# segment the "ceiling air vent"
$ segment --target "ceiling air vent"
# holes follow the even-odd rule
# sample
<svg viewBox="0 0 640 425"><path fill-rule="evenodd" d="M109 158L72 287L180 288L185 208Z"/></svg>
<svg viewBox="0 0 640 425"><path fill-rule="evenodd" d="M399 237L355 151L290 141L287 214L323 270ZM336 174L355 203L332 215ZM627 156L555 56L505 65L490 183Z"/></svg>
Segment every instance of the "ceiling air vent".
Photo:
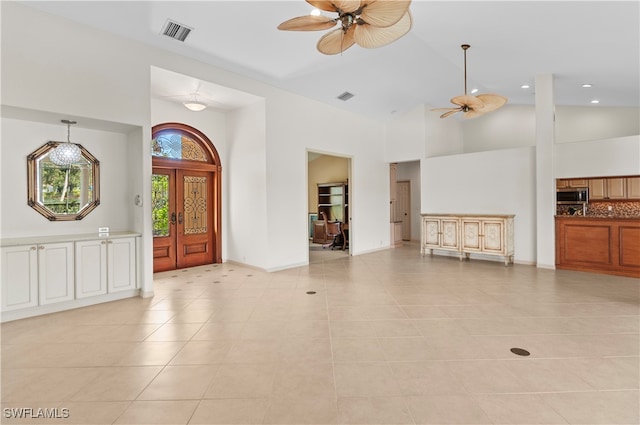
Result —
<svg viewBox="0 0 640 425"><path fill-rule="evenodd" d="M354 94L351 93L347 91L343 92L345 93L340 94L337 98L343 101L346 101L354 97Z"/></svg>
<svg viewBox="0 0 640 425"><path fill-rule="evenodd" d="M192 30L192 28L186 26L171 20L167 20L167 21L162 31L163 36L164 35L182 42L186 41L185 40Z"/></svg>

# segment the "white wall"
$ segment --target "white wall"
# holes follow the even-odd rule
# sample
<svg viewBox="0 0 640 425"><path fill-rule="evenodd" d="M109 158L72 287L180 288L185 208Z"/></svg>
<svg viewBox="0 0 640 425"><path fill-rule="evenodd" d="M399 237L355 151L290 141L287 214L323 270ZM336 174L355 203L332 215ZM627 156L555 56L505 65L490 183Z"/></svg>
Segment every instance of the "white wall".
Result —
<svg viewBox="0 0 640 425"><path fill-rule="evenodd" d="M473 119L462 119L462 124L464 144L464 152L469 153L500 149L535 146L535 111L532 106L514 105L506 105L498 110Z"/></svg>
<svg viewBox="0 0 640 425"><path fill-rule="evenodd" d="M536 260L535 249L535 148L517 148L474 153L428 158L421 161L422 179L422 190L421 209L422 213L487 214L514 214L515 252L514 258L516 262L533 264Z"/></svg>
<svg viewBox="0 0 640 425"><path fill-rule="evenodd" d="M640 135L582 142L555 144L554 149L554 168L555 178L562 178L635 175L640 175Z"/></svg>
<svg viewBox="0 0 640 425"><path fill-rule="evenodd" d="M83 219L78 221L50 221L27 205L27 155L51 140L56 141L67 141L67 127L62 123L58 125L32 121L2 118L1 141L1 191L2 195L1 214L2 219L1 228L3 238L25 236L97 233L99 227L109 226L111 231L133 230L135 215L131 214L134 194L129 183L131 179L131 169L126 165L129 154L129 142L126 134L95 130L81 127L82 119L71 128L71 142L82 144L100 163L100 205Z"/></svg>
<svg viewBox="0 0 640 425"><path fill-rule="evenodd" d="M389 120L386 126L385 134L387 149L387 160L390 162L398 162L425 157L426 146L425 142L426 138L425 105L419 105L411 110L394 114L392 119Z"/></svg>
<svg viewBox="0 0 640 425"><path fill-rule="evenodd" d="M456 118L448 119L442 119L440 116L442 111L433 111L429 108L425 110L424 119L426 123L426 139L422 142L426 144L425 151L425 157L432 157L455 154L464 152L464 143L462 127L460 122ZM405 158L405 160L417 159L419 158Z"/></svg>
<svg viewBox="0 0 640 425"><path fill-rule="evenodd" d="M229 165L222 171L229 182L227 188L228 193L225 210L227 214L228 232L223 235L228 247L227 258L231 260L265 269L272 267L269 260L270 243L268 236L267 198L269 194L266 163L265 114L265 102L261 102L228 114L228 153ZM283 239L292 235L282 235Z"/></svg>
<svg viewBox="0 0 640 425"><path fill-rule="evenodd" d="M636 108L609 107L595 106L555 106L555 143L563 143L581 141L604 140L613 138L631 136L640 134L640 110Z"/></svg>

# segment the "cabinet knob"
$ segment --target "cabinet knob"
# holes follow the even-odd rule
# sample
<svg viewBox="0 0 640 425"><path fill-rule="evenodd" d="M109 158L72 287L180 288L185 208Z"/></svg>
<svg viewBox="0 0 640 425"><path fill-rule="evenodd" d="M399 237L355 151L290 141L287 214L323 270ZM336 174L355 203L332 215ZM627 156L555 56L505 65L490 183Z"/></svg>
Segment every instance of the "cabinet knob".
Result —
<svg viewBox="0 0 640 425"><path fill-rule="evenodd" d="M40 245L40 246L37 247L41 250L44 250L45 248L45 247Z"/></svg>
<svg viewBox="0 0 640 425"><path fill-rule="evenodd" d="M106 243L111 244L114 242L110 240Z"/></svg>
<svg viewBox="0 0 640 425"><path fill-rule="evenodd" d="M101 244L104 244L102 245L106 244L106 241L101 241Z"/></svg>
<svg viewBox="0 0 640 425"><path fill-rule="evenodd" d="M36 246L33 246L29 249L33 250L36 250Z"/></svg>

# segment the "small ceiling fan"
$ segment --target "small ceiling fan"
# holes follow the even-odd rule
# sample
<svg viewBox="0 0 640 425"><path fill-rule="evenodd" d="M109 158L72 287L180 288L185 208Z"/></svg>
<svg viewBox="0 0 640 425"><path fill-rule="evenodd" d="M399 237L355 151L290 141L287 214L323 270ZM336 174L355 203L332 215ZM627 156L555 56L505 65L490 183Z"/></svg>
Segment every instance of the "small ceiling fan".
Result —
<svg viewBox="0 0 640 425"><path fill-rule="evenodd" d="M339 15L335 18L319 15L310 15L293 18L282 23L278 26L278 30L299 31L316 31L330 29L339 23L340 27L329 32L322 37L317 44L317 48L322 54L331 55L341 53L355 44L365 48L375 48L384 46L404 36L410 29L412 25L412 19L409 9L411 0L305 0L310 4L321 11L334 12Z"/></svg>
<svg viewBox="0 0 640 425"><path fill-rule="evenodd" d="M451 103L460 106L456 108L438 108L432 110L446 110L447 112L443 113L439 118L445 118L459 112L464 112L464 118L473 118L495 110L503 106L507 102L507 98L496 94L482 94L475 96L467 94L467 80L466 57L467 50L471 47L467 43L460 46L464 51L464 95L455 97L451 99Z"/></svg>

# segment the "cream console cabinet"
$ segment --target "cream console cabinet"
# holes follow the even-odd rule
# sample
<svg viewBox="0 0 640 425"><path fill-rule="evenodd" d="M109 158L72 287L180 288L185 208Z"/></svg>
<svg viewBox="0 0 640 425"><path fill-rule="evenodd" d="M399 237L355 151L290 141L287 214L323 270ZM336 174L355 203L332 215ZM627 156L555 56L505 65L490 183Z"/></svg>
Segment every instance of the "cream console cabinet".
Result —
<svg viewBox="0 0 640 425"><path fill-rule="evenodd" d="M503 257L505 265L513 263L514 247L514 215L460 215L446 214L442 215L422 214L422 230L421 253L424 254L428 252L432 255L434 250L454 251L459 255L460 259L467 258L472 254L499 256Z"/></svg>
<svg viewBox="0 0 640 425"><path fill-rule="evenodd" d="M99 237L95 235L79 235L5 239L1 240L2 321L11 320L59 311L137 295L137 248L139 235L131 232L120 232L107 237Z"/></svg>

